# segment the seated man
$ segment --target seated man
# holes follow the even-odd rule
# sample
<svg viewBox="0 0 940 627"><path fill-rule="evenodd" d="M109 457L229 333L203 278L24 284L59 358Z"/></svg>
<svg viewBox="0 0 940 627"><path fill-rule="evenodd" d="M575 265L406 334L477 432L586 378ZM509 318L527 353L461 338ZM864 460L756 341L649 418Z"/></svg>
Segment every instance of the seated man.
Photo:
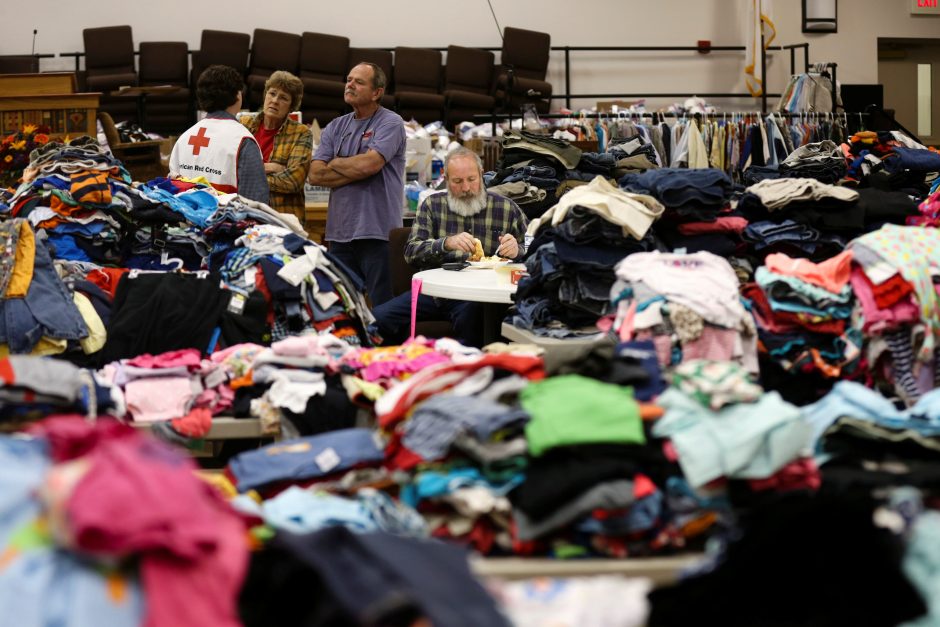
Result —
<svg viewBox="0 0 940 627"><path fill-rule="evenodd" d="M513 201L484 190L482 180L482 163L475 153L465 148L458 148L445 158L444 169L448 189L429 196L419 207L405 251L405 261L420 269L440 267L442 263L467 260L474 252L474 238L480 240L485 255L495 255L514 260L521 260L523 253L519 244L524 237L527 224L525 215ZM451 320L458 340L467 345L480 347L483 340L482 303L445 299L419 294L416 320ZM409 290L374 309L377 329L386 344L399 344L407 339L410 331L411 295Z"/></svg>

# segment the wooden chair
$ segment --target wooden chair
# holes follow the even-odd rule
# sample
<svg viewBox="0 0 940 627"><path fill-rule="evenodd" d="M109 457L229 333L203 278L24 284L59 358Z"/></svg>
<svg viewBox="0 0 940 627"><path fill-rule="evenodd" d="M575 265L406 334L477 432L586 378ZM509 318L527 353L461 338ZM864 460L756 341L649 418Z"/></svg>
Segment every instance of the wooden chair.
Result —
<svg viewBox="0 0 940 627"><path fill-rule="evenodd" d="M135 142L122 142L114 122L110 114L104 111L99 111L97 115L101 123L111 151L115 158L121 160L133 179L139 181L145 181L158 177L167 175L167 170L161 162L160 146L163 142L159 140L150 140Z"/></svg>

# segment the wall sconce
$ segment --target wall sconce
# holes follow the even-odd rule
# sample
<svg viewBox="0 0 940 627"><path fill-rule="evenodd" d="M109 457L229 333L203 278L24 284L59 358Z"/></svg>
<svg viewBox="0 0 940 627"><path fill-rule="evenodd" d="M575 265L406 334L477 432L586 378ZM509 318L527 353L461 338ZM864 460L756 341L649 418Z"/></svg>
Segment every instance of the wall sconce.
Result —
<svg viewBox="0 0 940 627"><path fill-rule="evenodd" d="M802 0L802 33L833 33L837 32L837 0Z"/></svg>

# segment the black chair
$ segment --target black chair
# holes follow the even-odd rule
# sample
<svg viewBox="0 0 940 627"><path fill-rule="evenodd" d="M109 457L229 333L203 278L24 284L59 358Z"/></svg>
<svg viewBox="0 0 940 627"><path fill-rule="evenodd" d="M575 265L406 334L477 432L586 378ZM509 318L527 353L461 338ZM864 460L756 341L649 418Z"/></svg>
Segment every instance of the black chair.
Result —
<svg viewBox="0 0 940 627"><path fill-rule="evenodd" d="M226 65L232 67L244 75L247 67L250 47L250 35L243 33L205 29L201 34L200 49L192 54L192 67L189 84L193 86L194 91L199 76L208 67L212 65Z"/></svg>
<svg viewBox="0 0 940 627"><path fill-rule="evenodd" d="M247 108L254 110L259 108L263 103L263 95L264 85L266 81L274 71L282 70L296 74L301 44L301 37L296 34L264 29L255 29L252 40L251 56L246 78L247 96Z"/></svg>
<svg viewBox="0 0 940 627"><path fill-rule="evenodd" d="M405 261L404 252L411 230L410 226L392 229L389 233L389 270L393 295L397 296L410 290L412 276L417 270ZM416 326L416 334L430 338L455 337L454 329L450 321L417 321Z"/></svg>
<svg viewBox="0 0 940 627"><path fill-rule="evenodd" d="M345 37L311 32L304 32L301 36L301 42L299 60L299 76L304 85L304 93L302 105L302 114L305 121L316 119L321 127L342 114L347 109L343 97L346 79L349 69L349 39Z"/></svg>
<svg viewBox="0 0 940 627"><path fill-rule="evenodd" d="M440 91L442 73L441 52L431 49L407 47L395 47L395 101L398 112L404 120L414 119L423 124L442 120L445 100Z"/></svg>
<svg viewBox="0 0 940 627"><path fill-rule="evenodd" d="M494 110L495 100L492 94L494 68L494 54L489 51L452 45L448 47L445 71L444 89L445 105L445 124L448 129L465 120L473 120L473 114L489 113Z"/></svg>
<svg viewBox="0 0 940 627"><path fill-rule="evenodd" d="M192 100L191 91L188 84L189 74L189 51L187 42L142 42L139 47L139 82L141 87L154 86L171 86L179 89L166 94L148 94L143 104L146 120L144 130L176 135L185 130L195 122L194 110L191 105Z"/></svg>
<svg viewBox="0 0 940 627"><path fill-rule="evenodd" d="M87 28L82 31L85 54L85 90L92 92L101 92L99 109L107 112L117 121L136 120L138 111L136 99L131 97L114 96L110 93L126 86L137 86L138 80L135 65L134 47L131 26L127 25Z"/></svg>
<svg viewBox="0 0 940 627"><path fill-rule="evenodd" d="M500 109L516 111L525 103L534 103L539 114L548 112L552 93L552 85L545 81L551 45L550 34L511 27L505 27L504 34L501 62L497 70L495 94Z"/></svg>

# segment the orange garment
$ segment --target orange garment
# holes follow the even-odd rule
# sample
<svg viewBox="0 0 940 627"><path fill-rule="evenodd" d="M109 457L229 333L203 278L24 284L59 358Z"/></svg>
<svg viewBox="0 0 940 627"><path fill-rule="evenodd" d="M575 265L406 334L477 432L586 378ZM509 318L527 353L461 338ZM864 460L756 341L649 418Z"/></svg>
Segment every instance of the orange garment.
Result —
<svg viewBox="0 0 940 627"><path fill-rule="evenodd" d="M4 298L25 298L33 277L35 254L35 242L34 233L26 219L20 222L14 259L14 264Z"/></svg>
<svg viewBox="0 0 940 627"><path fill-rule="evenodd" d="M110 295L113 299L119 282L122 276L130 271L126 268L119 268L101 267L93 270L86 275L86 279L99 287Z"/></svg>
<svg viewBox="0 0 940 627"><path fill-rule="evenodd" d="M803 258L792 258L783 253L772 253L765 258L765 264L768 269L777 274L797 277L809 283L823 288L835 294L840 293L849 280L851 270L852 250L844 250L843 252L818 264Z"/></svg>

